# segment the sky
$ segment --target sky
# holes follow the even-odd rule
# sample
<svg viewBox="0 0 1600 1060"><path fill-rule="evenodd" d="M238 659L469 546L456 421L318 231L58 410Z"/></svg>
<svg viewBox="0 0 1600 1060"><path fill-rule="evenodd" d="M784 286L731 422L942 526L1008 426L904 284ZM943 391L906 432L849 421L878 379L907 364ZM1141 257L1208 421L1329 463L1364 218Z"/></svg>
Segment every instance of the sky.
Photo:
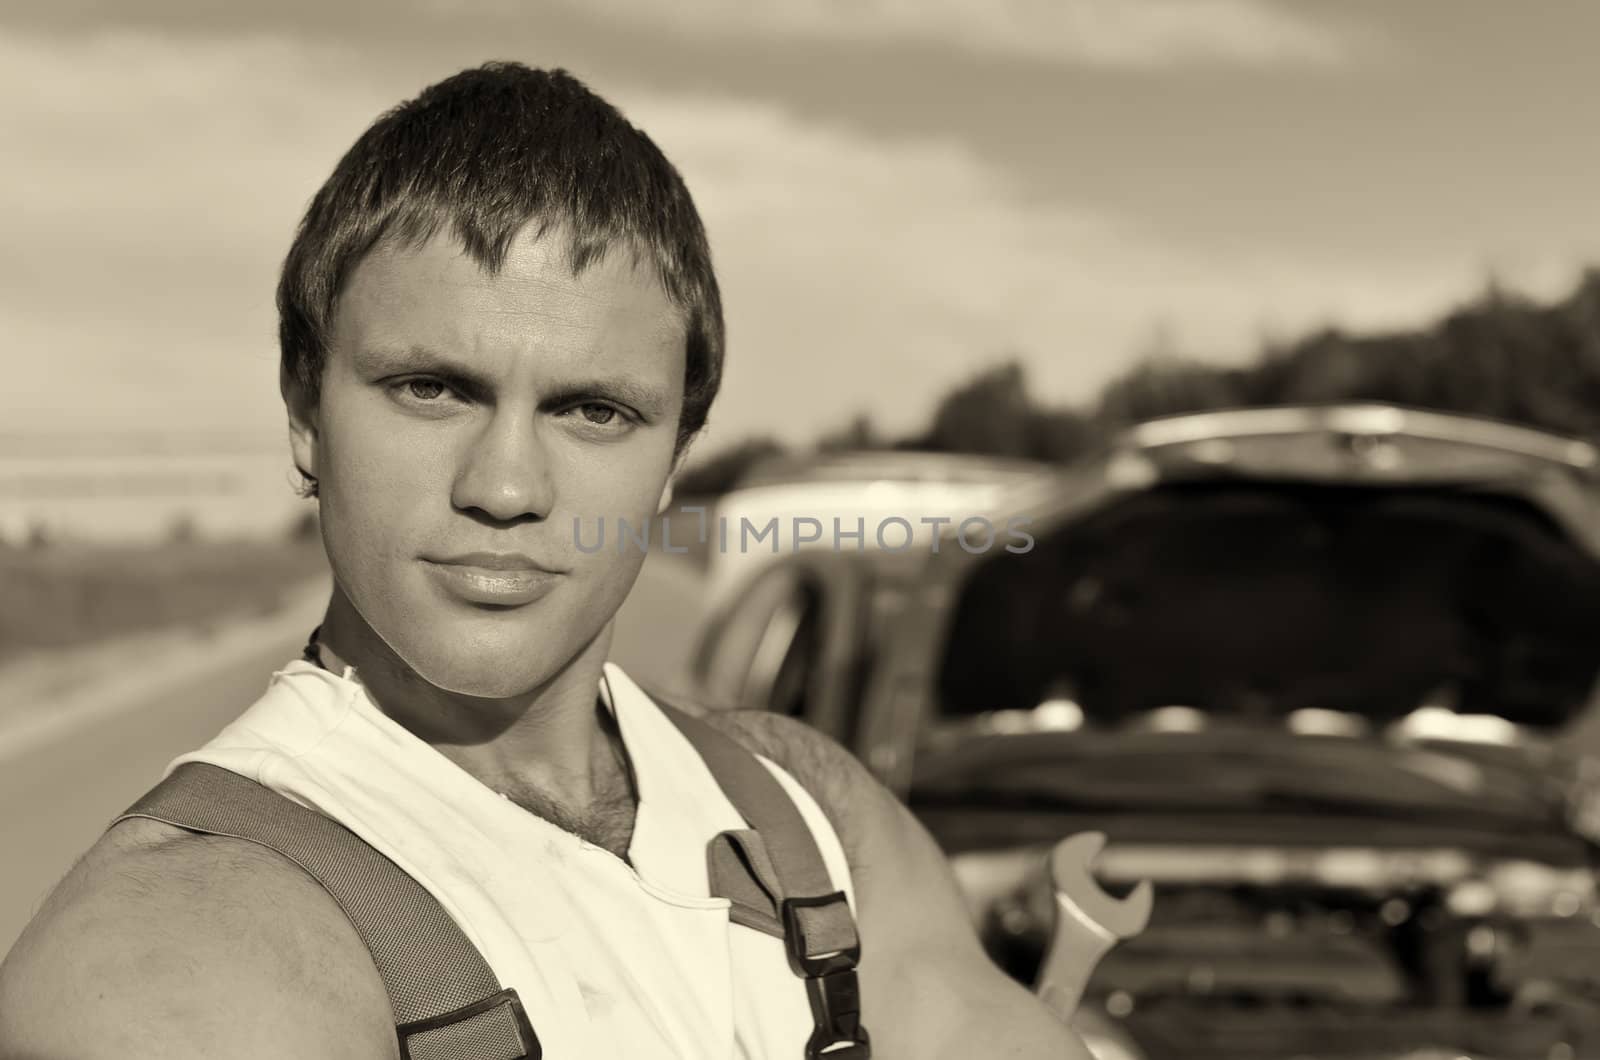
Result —
<svg viewBox="0 0 1600 1060"><path fill-rule="evenodd" d="M866 412L889 432L920 427L943 391L999 357L1021 357L1038 399L1079 403L1152 349L1237 363L1263 342L1331 323L1367 329L1426 323L1495 280L1539 297L1560 296L1600 254L1600 143L1591 112L1600 93L1600 4L1579 0L955 0L546 0L443 0L210 4L201 0L11 0L0 14L0 234L0 335L12 376L0 440L125 432L279 445L286 429L277 390L273 283L297 219L337 158L377 115L441 77L490 58L569 68L656 140L685 176L709 230L729 321L727 373L701 453L760 432L801 443Z"/></svg>

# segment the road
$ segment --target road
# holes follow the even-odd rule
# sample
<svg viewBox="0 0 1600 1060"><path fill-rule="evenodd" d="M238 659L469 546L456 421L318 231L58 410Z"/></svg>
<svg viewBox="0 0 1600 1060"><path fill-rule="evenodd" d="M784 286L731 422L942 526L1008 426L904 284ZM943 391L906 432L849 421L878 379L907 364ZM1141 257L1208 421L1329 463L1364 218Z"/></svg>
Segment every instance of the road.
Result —
<svg viewBox="0 0 1600 1060"><path fill-rule="evenodd" d="M280 614L183 647L173 658L153 660L134 681L83 690L39 713L41 723L25 730L12 727L0 735L0 951L6 952L47 893L115 816L148 789L173 757L203 743L260 695L271 672L298 653L321 612L314 591ZM655 682L665 693L682 686L682 668L699 614L699 581L694 569L670 556L652 554L618 620L611 657L638 679Z"/></svg>

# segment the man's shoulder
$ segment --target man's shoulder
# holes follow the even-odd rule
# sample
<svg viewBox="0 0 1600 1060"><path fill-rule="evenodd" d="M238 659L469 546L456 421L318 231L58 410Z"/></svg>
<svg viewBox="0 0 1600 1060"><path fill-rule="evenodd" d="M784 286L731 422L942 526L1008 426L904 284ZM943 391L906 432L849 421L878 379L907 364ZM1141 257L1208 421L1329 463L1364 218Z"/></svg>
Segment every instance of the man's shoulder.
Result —
<svg viewBox="0 0 1600 1060"><path fill-rule="evenodd" d="M751 752L771 761L791 775L819 805L843 844L853 866L860 847L868 841L875 821L893 810L894 799L847 749L804 721L766 711L742 710L705 710L700 717Z"/></svg>
<svg viewBox="0 0 1600 1060"><path fill-rule="evenodd" d="M791 717L762 710L739 709L735 710L706 710L701 713L702 719L752 752L768 758L805 781L820 779L831 781L865 775L865 770L850 752L834 740L809 724Z"/></svg>
<svg viewBox="0 0 1600 1060"><path fill-rule="evenodd" d="M0 1053L43 1057L244 1056L290 1051L309 1056L393 1057L397 1052L386 994L363 944L335 902L314 880L278 854L240 839L197 835L146 819L129 819L107 831L56 887L0 967Z"/></svg>

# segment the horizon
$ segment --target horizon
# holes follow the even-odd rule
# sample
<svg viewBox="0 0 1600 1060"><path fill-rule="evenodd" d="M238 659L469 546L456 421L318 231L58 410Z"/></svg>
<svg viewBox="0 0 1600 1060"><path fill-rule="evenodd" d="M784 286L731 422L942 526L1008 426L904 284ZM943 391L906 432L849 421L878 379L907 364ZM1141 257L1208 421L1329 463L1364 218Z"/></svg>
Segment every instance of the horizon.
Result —
<svg viewBox="0 0 1600 1060"><path fill-rule="evenodd" d="M266 432L242 433L236 428L201 423L181 426L121 425L98 430L65 421L28 428L0 427L0 461L138 459L185 459L199 457L277 458L289 461L287 421ZM1356 339L1408 333L1435 327L1459 312L1481 305L1489 293L1530 302L1542 310L1558 306L1576 293L1590 273L1600 276L1600 263L1579 265L1570 283L1547 296L1513 287L1491 275L1474 289L1412 323L1385 328L1351 329L1334 320L1273 340L1281 345L1292 345L1330 326ZM745 443L765 440L769 435L753 429L746 434L699 446L687 466L692 469ZM952 379L948 393L986 370L1016 359L1027 371L1029 359L1011 354L976 360L965 375ZM780 440L786 451L801 453L816 448L830 429L837 429L847 421L823 425L807 436ZM1105 386L1123 377L1118 373L1076 401L1063 405L1040 401L1043 406L1088 414L1102 395ZM884 432L884 440L911 439L932 420L940 393L903 430ZM1269 349L1265 339L1243 357L1192 360L1202 365L1248 368ZM1338 403L1405 404L1376 399ZM1156 356L1175 355L1186 362L1191 359L1179 350ZM1123 368L1128 372L1144 362L1135 358ZM1535 425L1520 424L1551 433L1564 433ZM722 404L720 395L712 412Z"/></svg>

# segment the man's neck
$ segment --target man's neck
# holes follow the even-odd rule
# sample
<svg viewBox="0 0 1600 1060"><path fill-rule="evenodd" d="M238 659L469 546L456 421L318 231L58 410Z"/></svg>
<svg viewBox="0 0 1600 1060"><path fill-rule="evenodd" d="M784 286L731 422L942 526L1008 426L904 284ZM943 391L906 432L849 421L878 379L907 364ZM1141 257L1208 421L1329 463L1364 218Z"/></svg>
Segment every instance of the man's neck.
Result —
<svg viewBox="0 0 1600 1060"><path fill-rule="evenodd" d="M564 667L538 687L512 698L492 699L461 695L432 685L400 659L336 590L317 639L323 665L342 675L349 666L382 711L487 786L565 827L589 817L599 803L613 816L620 797L631 803L632 784L620 735L598 701L598 689L610 640L609 626Z"/></svg>

